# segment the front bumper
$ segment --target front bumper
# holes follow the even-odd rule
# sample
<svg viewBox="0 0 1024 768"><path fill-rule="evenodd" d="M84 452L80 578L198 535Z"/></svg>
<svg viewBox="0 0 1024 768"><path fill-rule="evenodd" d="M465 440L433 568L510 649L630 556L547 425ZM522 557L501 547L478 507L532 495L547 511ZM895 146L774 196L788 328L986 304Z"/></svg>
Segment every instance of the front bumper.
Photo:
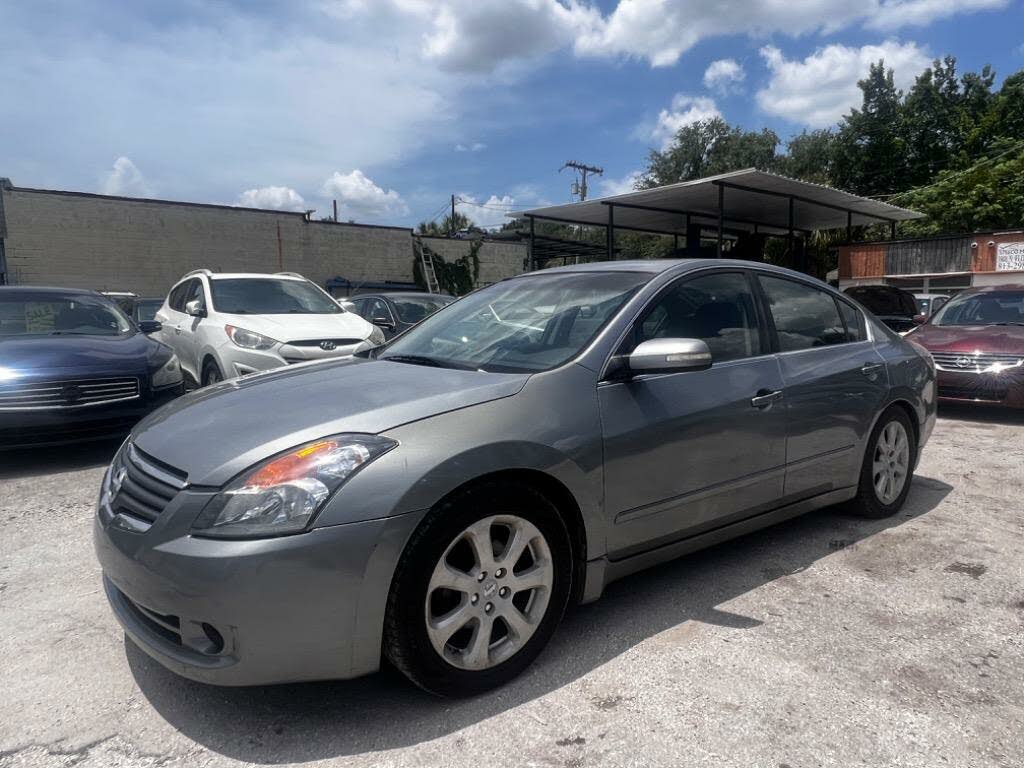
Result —
<svg viewBox="0 0 1024 768"><path fill-rule="evenodd" d="M939 369L937 375L939 399L945 402L971 403L1012 408L1024 408L1024 371L1018 369L1008 370L997 373L992 372L984 373L950 371Z"/></svg>
<svg viewBox="0 0 1024 768"><path fill-rule="evenodd" d="M38 447L123 437L137 422L150 412L181 395L184 390L183 383L156 390L144 389L139 397L131 400L80 408L62 408L16 411L0 411L0 449Z"/></svg>
<svg viewBox="0 0 1024 768"><path fill-rule="evenodd" d="M172 671L193 680L220 685L253 685L355 677L379 669L384 611L393 572L404 544L422 515L415 513L382 519L314 529L306 533L271 539L239 541L193 538L186 530L195 517L187 507L198 507L210 495L182 491L147 532L135 533L120 528L101 512L94 522L94 540L109 603L126 633L146 653Z"/></svg>

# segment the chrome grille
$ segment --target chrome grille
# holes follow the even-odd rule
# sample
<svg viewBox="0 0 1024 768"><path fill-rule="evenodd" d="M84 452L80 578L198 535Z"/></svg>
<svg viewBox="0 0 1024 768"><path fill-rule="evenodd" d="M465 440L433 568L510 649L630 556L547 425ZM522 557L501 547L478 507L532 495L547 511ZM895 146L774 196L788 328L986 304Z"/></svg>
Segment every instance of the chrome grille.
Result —
<svg viewBox="0 0 1024 768"><path fill-rule="evenodd" d="M991 353L955 353L931 352L937 368L944 371L975 373L993 372L1008 368L1024 366L1024 355L1001 354Z"/></svg>
<svg viewBox="0 0 1024 768"><path fill-rule="evenodd" d="M361 343L363 340L359 338L330 338L328 339L316 339L298 340L286 342L287 345L298 347L320 347L323 343L332 344L336 347L342 347L355 345Z"/></svg>
<svg viewBox="0 0 1024 768"><path fill-rule="evenodd" d="M81 408L135 399L140 395L139 380L135 377L83 379L28 383L12 382L0 384L0 411Z"/></svg>
<svg viewBox="0 0 1024 768"><path fill-rule="evenodd" d="M143 526L132 526L144 530L155 521L180 490L187 486L185 473L158 462L129 444L119 452L111 466L109 477L110 508L114 515L127 515L136 522L142 521Z"/></svg>

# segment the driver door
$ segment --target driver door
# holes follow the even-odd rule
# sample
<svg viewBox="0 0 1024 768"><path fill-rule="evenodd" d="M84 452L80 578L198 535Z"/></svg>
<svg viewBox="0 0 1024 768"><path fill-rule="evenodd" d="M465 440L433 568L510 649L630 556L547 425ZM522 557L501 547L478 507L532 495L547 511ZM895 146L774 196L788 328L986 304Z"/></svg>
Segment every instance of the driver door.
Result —
<svg viewBox="0 0 1024 768"><path fill-rule="evenodd" d="M786 411L781 399L783 384L777 357L769 353L767 332L749 275L744 271L716 271L679 279L656 298L639 317L617 354L628 354L638 344L651 338L696 338L706 341L714 359L708 370L634 376L626 381L602 381L598 389L604 443L606 512L613 523L607 543L611 556L625 556L764 512L777 505L783 494L786 437Z"/></svg>

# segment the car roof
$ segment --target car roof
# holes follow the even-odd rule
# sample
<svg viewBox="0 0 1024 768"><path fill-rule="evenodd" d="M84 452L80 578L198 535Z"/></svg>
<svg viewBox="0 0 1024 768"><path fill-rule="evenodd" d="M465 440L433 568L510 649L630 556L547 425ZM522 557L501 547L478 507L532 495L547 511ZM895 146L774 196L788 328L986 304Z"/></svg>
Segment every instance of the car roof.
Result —
<svg viewBox="0 0 1024 768"><path fill-rule="evenodd" d="M212 280L231 279L236 279L240 278L247 279L270 279L300 281L308 282L307 278L295 274L273 273L211 273L204 276Z"/></svg>
<svg viewBox="0 0 1024 768"><path fill-rule="evenodd" d="M50 294L57 293L73 295L80 295L99 296L103 295L93 289L72 288L53 286L0 286L0 294L28 293L45 294Z"/></svg>
<svg viewBox="0 0 1024 768"><path fill-rule="evenodd" d="M981 286L975 286L962 291L958 295L1005 291L1024 292L1024 284L1012 283L1004 284Z"/></svg>
<svg viewBox="0 0 1024 768"><path fill-rule="evenodd" d="M823 281L813 276L782 267L760 262L736 259L704 258L692 258L670 259L604 261L553 268L523 273L508 279L518 279L532 275L601 272L639 272L654 276L682 267L680 273L702 268L713 267L740 269L755 268L769 272L801 278L819 283L824 287L831 288Z"/></svg>

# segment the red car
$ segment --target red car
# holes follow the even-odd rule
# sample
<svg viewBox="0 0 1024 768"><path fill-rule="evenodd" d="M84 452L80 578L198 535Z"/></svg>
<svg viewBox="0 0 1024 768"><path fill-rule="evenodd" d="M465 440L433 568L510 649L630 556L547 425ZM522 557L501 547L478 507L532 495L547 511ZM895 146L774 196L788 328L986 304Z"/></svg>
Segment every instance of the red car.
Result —
<svg viewBox="0 0 1024 768"><path fill-rule="evenodd" d="M930 352L937 367L938 396L941 400L982 403L1024 409L1024 285L1002 285L970 289L959 294L948 302L925 323L906 335L907 340L915 342Z"/></svg>

